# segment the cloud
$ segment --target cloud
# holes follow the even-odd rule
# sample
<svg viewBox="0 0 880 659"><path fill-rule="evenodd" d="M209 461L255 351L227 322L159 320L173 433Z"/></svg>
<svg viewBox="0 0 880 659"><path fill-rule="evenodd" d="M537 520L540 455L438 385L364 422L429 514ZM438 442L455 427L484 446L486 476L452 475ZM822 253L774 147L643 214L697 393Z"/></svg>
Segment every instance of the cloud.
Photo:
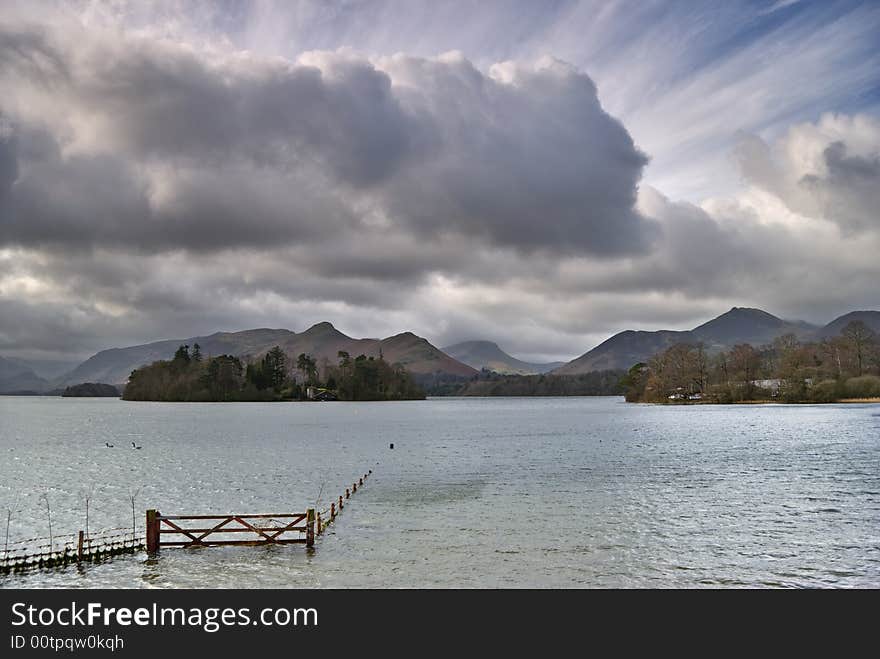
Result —
<svg viewBox="0 0 880 659"><path fill-rule="evenodd" d="M627 6L613 5L599 13L563 2L533 24L501 15L499 25L515 27L529 56L497 38L470 58L432 46L476 43L477 33L450 40L432 29L402 55L386 44L362 52L336 48L349 40L319 29L312 40L301 38L319 20L351 20L351 13L315 6L304 12L296 43L325 48L285 55L243 50L229 26L237 22L214 4L192 4L183 21L171 2L159 21L142 2L129 5L91 5L85 16L64 12L27 22L13 11L0 20L0 247L0 354L81 355L111 346L260 326L302 328L326 319L354 336L378 336L410 329L440 345L476 338L496 339L507 351L535 360L573 358L620 329L690 328L732 306L761 306L783 316L823 321L856 307L875 308L880 235L875 214L880 134L871 114L842 112L768 131L766 126L816 106L817 86L795 85L784 94L770 93L788 79L791 43L806 43L797 64L812 64L820 79L841 68L828 94L842 97L865 82L874 54L855 67L839 57L841 37L859 43L850 13L817 35L803 22L773 32L780 64L767 67L761 41L748 41L725 58L707 47L700 20L681 23L683 37L668 61L656 53L682 15L646 5L621 24ZM725 175L716 166L741 128L735 161L742 184L721 194L679 195ZM537 56L543 39L551 38L554 49L597 64L596 78L555 58ZM642 180L660 162L674 192ZM706 56L699 71L672 56L695 49ZM375 31L343 31L356 46L374 42ZM624 123L605 111L594 80L602 81L602 100L623 111ZM406 3L406 21L423 26L422 8ZM497 12L479 6L474 19L484 27ZM253 46L259 36L245 15L241 21ZM859 30L869 30L872 13L863 10ZM392 40L393 10L381 31Z"/></svg>
<svg viewBox="0 0 880 659"><path fill-rule="evenodd" d="M0 28L1 83L13 92L2 101L2 111L12 124L17 138L4 149L5 170L19 172L0 209L5 219L0 239L5 245L59 245L122 246L149 251L177 248L195 250L310 243L345 231L389 235L402 231L428 240L455 234L487 246L607 256L645 251L656 234L656 227L634 209L637 184L646 161L623 126L602 110L593 81L570 66L546 58L532 65L499 64L485 75L459 54L430 59L399 56L373 61L350 52L310 52L295 61L197 49L183 44L103 31L93 34L11 25ZM52 147L37 154L28 144L41 141Z"/></svg>
<svg viewBox="0 0 880 659"><path fill-rule="evenodd" d="M836 223L845 234L857 234L868 231L880 231L880 218L877 213L880 203L880 121L868 115L847 116L838 114L826 114L817 122L793 125L784 136L771 145L755 135L743 137L737 152L741 170L746 181L773 194L782 200L790 210L814 218L824 219Z"/></svg>

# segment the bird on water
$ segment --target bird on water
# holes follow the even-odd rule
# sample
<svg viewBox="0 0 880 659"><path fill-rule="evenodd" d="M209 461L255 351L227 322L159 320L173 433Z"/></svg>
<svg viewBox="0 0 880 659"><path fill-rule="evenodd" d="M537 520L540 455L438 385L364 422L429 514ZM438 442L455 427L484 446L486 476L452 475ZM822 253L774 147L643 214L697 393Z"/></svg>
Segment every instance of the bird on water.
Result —
<svg viewBox="0 0 880 659"><path fill-rule="evenodd" d="M135 442L131 441L132 448L137 449L141 449L142 447L135 444Z"/></svg>

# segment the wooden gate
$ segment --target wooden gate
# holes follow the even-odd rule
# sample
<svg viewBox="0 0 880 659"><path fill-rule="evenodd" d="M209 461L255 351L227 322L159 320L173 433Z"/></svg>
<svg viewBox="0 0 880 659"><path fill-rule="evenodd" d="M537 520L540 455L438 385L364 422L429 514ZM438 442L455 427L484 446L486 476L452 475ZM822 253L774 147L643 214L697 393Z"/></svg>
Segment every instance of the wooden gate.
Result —
<svg viewBox="0 0 880 659"><path fill-rule="evenodd" d="M279 544L305 544L308 548L314 545L316 516L314 508L302 513L198 515L162 515L158 510L148 510L146 514L146 539L147 551L156 552L162 547L180 547Z"/></svg>

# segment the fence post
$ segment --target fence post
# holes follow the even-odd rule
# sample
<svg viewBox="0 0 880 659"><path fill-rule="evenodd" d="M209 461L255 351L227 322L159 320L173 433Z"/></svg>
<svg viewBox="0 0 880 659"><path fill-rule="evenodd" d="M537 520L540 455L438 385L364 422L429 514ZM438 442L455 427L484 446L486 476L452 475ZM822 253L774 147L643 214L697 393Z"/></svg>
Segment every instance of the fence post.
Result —
<svg viewBox="0 0 880 659"><path fill-rule="evenodd" d="M322 520L320 510L316 515L316 531L319 536L322 532Z"/></svg>
<svg viewBox="0 0 880 659"><path fill-rule="evenodd" d="M343 507L343 497L340 495L338 499L338 507L339 511L342 511Z"/></svg>
<svg viewBox="0 0 880 659"><path fill-rule="evenodd" d="M346 488L345 494L345 498L347 499L350 498L350 492L349 488Z"/></svg>
<svg viewBox="0 0 880 659"><path fill-rule="evenodd" d="M83 557L84 533L83 529L78 532L77 555L77 561L82 561Z"/></svg>
<svg viewBox="0 0 880 659"><path fill-rule="evenodd" d="M154 509L146 510L146 546L148 553L154 553L159 551L160 538L159 529L159 512Z"/></svg>
<svg viewBox="0 0 880 659"><path fill-rule="evenodd" d="M313 547L315 535L315 509L310 507L307 511L307 520L306 543L306 547Z"/></svg>
<svg viewBox="0 0 880 659"><path fill-rule="evenodd" d="M332 522L335 518L336 514L336 508L335 503L331 503L330 508L330 517Z"/></svg>

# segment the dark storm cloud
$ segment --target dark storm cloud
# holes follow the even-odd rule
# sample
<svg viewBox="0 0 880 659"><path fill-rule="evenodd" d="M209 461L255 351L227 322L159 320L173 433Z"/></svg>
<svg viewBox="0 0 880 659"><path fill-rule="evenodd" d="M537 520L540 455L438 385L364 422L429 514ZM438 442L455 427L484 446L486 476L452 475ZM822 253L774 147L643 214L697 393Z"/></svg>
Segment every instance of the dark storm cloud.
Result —
<svg viewBox="0 0 880 659"><path fill-rule="evenodd" d="M858 232L870 229L876 230L880 229L880 218L877 213L880 208L880 156L866 157L847 154L847 145L840 141L836 141L825 148L823 155L827 173L824 177L811 174L804 176L799 183L819 200L825 215L842 226L846 231Z"/></svg>
<svg viewBox="0 0 880 659"><path fill-rule="evenodd" d="M12 136L4 137L0 132L0 208L2 208L6 199L10 196L12 184L18 177L18 166L15 141ZM2 121L2 116L0 116L0 121Z"/></svg>
<svg viewBox="0 0 880 659"><path fill-rule="evenodd" d="M180 247L194 251L311 242L346 230L379 235L400 232L429 239L455 233L485 245L603 256L644 252L657 234L655 226L634 210L637 184L646 161L622 125L601 110L592 80L568 66L549 60L530 66L503 65L490 77L457 55L433 60L399 57L375 63L349 53L309 53L296 63L241 55L223 57L160 41L83 36L83 42L9 27L0 31L3 84L13 93L1 102L17 134L56 142L56 150L37 158L21 148L3 157L17 167L17 182L4 196L2 242L12 245L68 244L113 245L148 251Z"/></svg>
<svg viewBox="0 0 880 659"><path fill-rule="evenodd" d="M430 80L431 84L407 88L402 94L407 104L424 115L443 116L443 149L440 157L430 159L418 168L405 170L390 183L388 198L392 215L408 218L411 226L433 235L453 231L485 239L492 244L516 247L525 251L547 248L563 253L585 252L598 257L645 252L656 235L655 224L641 217L634 208L637 185L647 158L637 150L625 128L601 109L594 84L589 77L558 61L544 59L533 66L495 65L492 78L484 76L465 58L452 56L435 61L397 56L386 63L390 70L405 80Z"/></svg>

